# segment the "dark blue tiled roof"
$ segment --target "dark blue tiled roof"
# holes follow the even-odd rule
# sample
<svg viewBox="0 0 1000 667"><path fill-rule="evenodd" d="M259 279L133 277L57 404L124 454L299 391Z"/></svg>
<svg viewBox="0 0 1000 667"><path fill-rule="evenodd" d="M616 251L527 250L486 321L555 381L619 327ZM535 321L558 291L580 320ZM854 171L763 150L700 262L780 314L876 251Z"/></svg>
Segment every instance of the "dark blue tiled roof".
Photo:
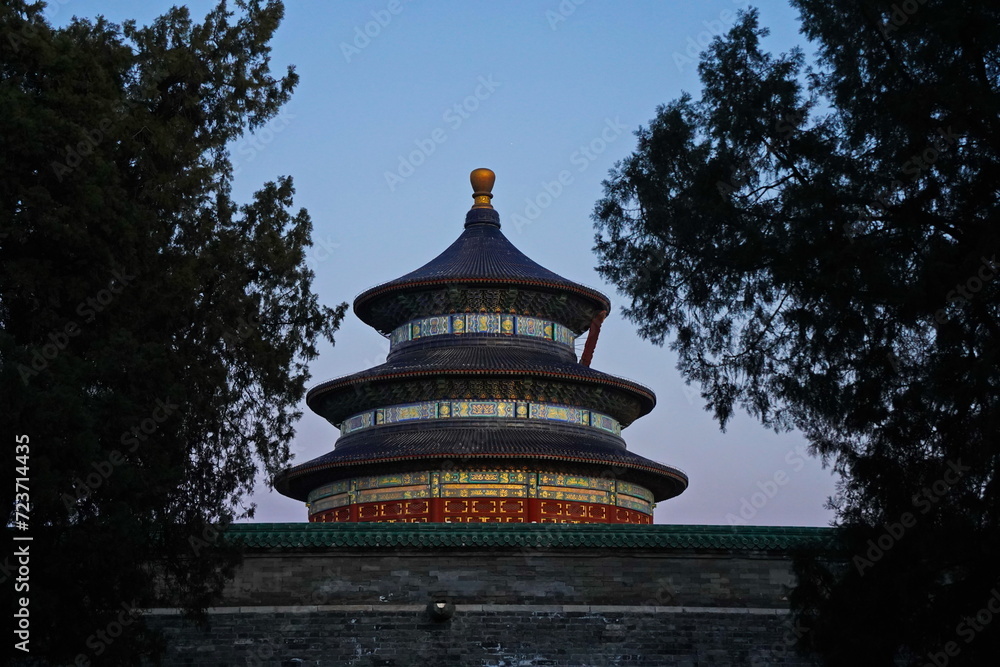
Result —
<svg viewBox="0 0 1000 667"><path fill-rule="evenodd" d="M438 256L423 266L401 277L366 290L355 299L354 308L360 319L370 324L368 313L374 301L386 294L413 289L452 284L458 286L504 285L537 288L549 291L566 291L591 302L596 311L610 309L610 301L605 295L593 289L566 279L534 262L511 244L498 227L492 224L476 223L468 225L456 241Z"/></svg>
<svg viewBox="0 0 1000 667"><path fill-rule="evenodd" d="M531 375L562 379L566 381L601 385L626 394L642 408L639 416L649 413L655 405L655 396L650 389L632 381L606 374L575 362L563 361L557 356L532 347L473 345L460 340L451 345L415 349L396 355L386 363L343 377L319 384L308 392L307 402L311 409L336 422L348 414L336 416L329 410L321 409L320 402L328 393L344 390L360 382L376 382L420 374L440 375L444 374L504 376L518 376ZM616 415L626 425L632 420Z"/></svg>

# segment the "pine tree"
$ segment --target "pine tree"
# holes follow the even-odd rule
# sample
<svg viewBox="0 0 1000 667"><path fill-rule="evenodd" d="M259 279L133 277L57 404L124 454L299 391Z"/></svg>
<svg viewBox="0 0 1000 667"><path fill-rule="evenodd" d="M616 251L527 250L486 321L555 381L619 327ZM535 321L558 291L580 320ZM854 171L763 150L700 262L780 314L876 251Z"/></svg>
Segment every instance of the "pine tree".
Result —
<svg viewBox="0 0 1000 667"><path fill-rule="evenodd" d="M968 622L996 596L1000 555L1000 197L1000 5L973 1L911 0L903 2L795 0L804 32L818 51L812 64L800 49L776 56L762 50L757 12L746 12L727 35L713 42L700 59L701 98L684 95L658 109L654 120L637 132L638 148L613 169L595 209L599 270L630 299L625 312L645 338L676 350L682 375L700 384L707 405L723 427L738 408L776 429L800 428L815 454L833 466L844 480L831 502L845 549L842 561L803 560L793 602L806 631L800 645L821 652L829 665L986 664L1000 652L1000 623Z"/></svg>
<svg viewBox="0 0 1000 667"><path fill-rule="evenodd" d="M178 7L146 26L75 19L62 29L46 23L42 4L15 0L0 7L0 363L8 443L27 435L22 452L30 488L31 580L31 656L80 664L136 664L138 654L154 654L161 640L147 628L140 611L154 604L176 605L195 613L210 604L232 572L240 554L219 537L226 524L254 513L244 502L259 473L266 479L286 466L299 405L320 335L332 341L347 306L323 307L312 290L313 273L305 263L312 225L306 210L293 210L293 183L289 176L265 184L243 205L231 199L232 166L226 146L275 117L298 81L292 67L280 77L271 76L268 44L284 14L281 2L239 2L234 12L221 3L199 23ZM3 486L6 503L15 510L14 488L9 476ZM7 560L2 575L12 586L13 573Z"/></svg>

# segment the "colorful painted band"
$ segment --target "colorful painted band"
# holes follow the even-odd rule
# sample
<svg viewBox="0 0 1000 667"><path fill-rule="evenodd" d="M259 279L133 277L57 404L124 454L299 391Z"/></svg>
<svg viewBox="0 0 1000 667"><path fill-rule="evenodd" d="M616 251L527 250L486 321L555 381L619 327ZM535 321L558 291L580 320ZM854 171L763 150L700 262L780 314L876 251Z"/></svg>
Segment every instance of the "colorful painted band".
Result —
<svg viewBox="0 0 1000 667"><path fill-rule="evenodd" d="M340 481L317 488L309 494L309 513L314 516L337 508L366 503L415 501L439 498L460 499L492 498L497 499L535 499L568 503L580 503L621 507L651 515L653 509L652 494L646 488L627 482L604 477L518 470L472 470L462 471L446 470L411 472L391 475L369 476Z"/></svg>
<svg viewBox="0 0 1000 667"><path fill-rule="evenodd" d="M485 498L467 499L432 498L425 500L411 500L361 503L329 509L309 515L310 522L467 523L591 523L617 524L652 524L652 514L624 507L604 504L570 501L555 501L532 498Z"/></svg>
<svg viewBox="0 0 1000 667"><path fill-rule="evenodd" d="M340 425L341 436L375 426L418 420L470 418L539 419L592 427L617 436L621 435L621 427L618 421L607 415L572 406L524 401L429 401L384 407L363 412L344 419Z"/></svg>
<svg viewBox="0 0 1000 667"><path fill-rule="evenodd" d="M482 333L515 336L524 336L553 341L572 348L575 343L575 337L572 331L564 326L552 321L524 315L493 313L458 313L414 319L398 327L389 334L390 348L404 342L432 336L451 334L456 335Z"/></svg>

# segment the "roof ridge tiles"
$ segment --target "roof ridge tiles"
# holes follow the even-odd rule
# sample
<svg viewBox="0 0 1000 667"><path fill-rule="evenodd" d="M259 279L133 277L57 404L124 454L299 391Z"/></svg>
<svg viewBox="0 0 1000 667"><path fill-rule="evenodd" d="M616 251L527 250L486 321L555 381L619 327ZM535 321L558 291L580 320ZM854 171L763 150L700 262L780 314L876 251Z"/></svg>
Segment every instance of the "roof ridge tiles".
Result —
<svg viewBox="0 0 1000 667"><path fill-rule="evenodd" d="M717 549L735 551L788 551L798 549L828 549L837 547L837 529L824 527L737 526L691 526L658 524L639 526L624 524L423 524L398 523L392 524L366 523L332 524L315 523L311 524L232 524L225 532L226 538L252 549L367 548L389 548L403 546L415 548L451 548L462 545L492 548L547 548L570 547L578 548L693 549Z"/></svg>

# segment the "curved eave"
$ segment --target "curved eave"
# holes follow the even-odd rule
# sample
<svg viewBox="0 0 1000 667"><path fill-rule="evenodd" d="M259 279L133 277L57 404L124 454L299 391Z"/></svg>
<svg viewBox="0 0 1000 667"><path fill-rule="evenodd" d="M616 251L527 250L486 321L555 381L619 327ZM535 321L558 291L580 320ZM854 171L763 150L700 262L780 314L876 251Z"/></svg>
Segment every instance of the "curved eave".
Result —
<svg viewBox="0 0 1000 667"><path fill-rule="evenodd" d="M497 423L473 424L463 420L431 426L409 423L379 426L341 437L333 450L284 472L276 483L279 492L303 500L310 491L328 482L353 476L432 468L435 461L452 469L458 464L466 465L472 460L502 467L516 466L520 468L551 469L555 465L589 469L595 473L637 483L649 489L657 501L673 497L687 488L687 475L680 470L646 458L627 449L621 437L595 432L586 427L564 424L538 425L502 425Z"/></svg>
<svg viewBox="0 0 1000 667"><path fill-rule="evenodd" d="M273 487L283 495L306 503L309 492L325 482L323 472L339 469L386 465L399 462L438 461L470 460L474 459L500 461L520 460L525 461L548 461L599 466L606 471L610 465L607 460L592 457L542 454L508 454L456 452L452 454L403 454L396 456L385 456L363 460L327 461L320 463L308 462L286 470L276 476ZM642 481L653 492L655 503L676 497L688 487L688 476L681 470L660 464L656 466L645 466L633 463L614 463L615 466L635 471L646 478ZM657 484L658 479L663 481Z"/></svg>
<svg viewBox="0 0 1000 667"><path fill-rule="evenodd" d="M397 380L445 375L458 376L469 375L499 377L535 377L564 380L597 386L612 387L639 399L642 409L639 417L646 415L656 406L655 394L649 389L637 383L620 379L614 379L610 376L596 377L553 371L526 369L498 369L441 368L420 370L399 371L382 374L370 374L366 371L326 382L314 387L307 393L306 400L308 406L315 412L320 413L315 403L322 395L364 383L385 383Z"/></svg>
<svg viewBox="0 0 1000 667"><path fill-rule="evenodd" d="M422 291L440 287L472 288L483 287L512 287L536 289L555 294L569 292L590 302L595 311L610 311L610 299L602 293L594 289L568 281L558 282L520 278L500 277L496 278L464 276L415 280L403 282L389 281L368 289L357 296L354 301L354 312L363 322L384 334L388 334L389 330L383 330L373 319L369 309L377 300L383 297ZM574 333L581 334L582 330Z"/></svg>

